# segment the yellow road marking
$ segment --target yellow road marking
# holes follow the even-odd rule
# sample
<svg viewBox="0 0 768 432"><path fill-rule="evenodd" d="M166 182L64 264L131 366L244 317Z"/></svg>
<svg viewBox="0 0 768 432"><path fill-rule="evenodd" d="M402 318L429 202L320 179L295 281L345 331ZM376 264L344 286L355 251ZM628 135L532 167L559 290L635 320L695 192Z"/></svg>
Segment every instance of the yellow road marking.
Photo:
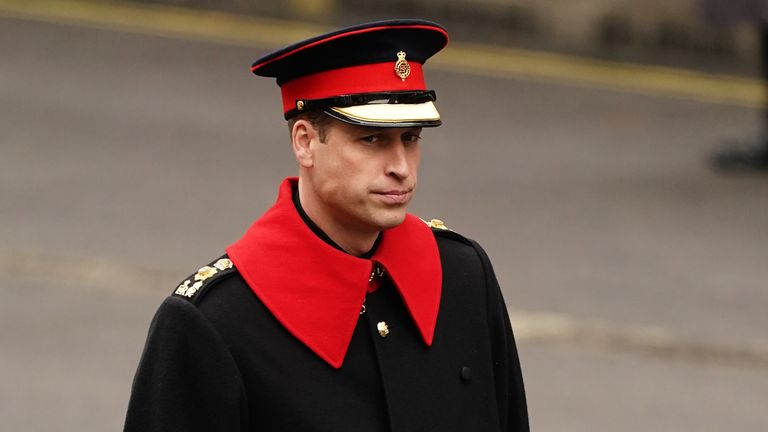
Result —
<svg viewBox="0 0 768 432"><path fill-rule="evenodd" d="M0 16L60 23L69 23L146 34L218 41L248 45L261 45L266 47L281 46L307 38L328 30L327 28L310 24L258 18L214 11L204 11L157 4L143 4L111 1L75 0L0 0Z"/></svg>
<svg viewBox="0 0 768 432"><path fill-rule="evenodd" d="M496 77L552 82L596 87L647 94L750 107L762 107L765 99L763 85L759 80L679 69L596 60L564 55L456 42L430 60L430 65L440 69ZM323 32L329 28L303 23L242 16L229 13L194 10L170 6L107 1L81 0L0 0L0 16L83 25L147 34L223 42L240 45L270 48L283 46Z"/></svg>
<svg viewBox="0 0 768 432"><path fill-rule="evenodd" d="M759 80L672 68L605 61L548 53L461 43L455 43L450 47L436 56L430 63L446 69L503 77L507 76L537 80L564 82L666 96L685 97L707 102L736 104L752 107L761 107L764 99L763 85Z"/></svg>

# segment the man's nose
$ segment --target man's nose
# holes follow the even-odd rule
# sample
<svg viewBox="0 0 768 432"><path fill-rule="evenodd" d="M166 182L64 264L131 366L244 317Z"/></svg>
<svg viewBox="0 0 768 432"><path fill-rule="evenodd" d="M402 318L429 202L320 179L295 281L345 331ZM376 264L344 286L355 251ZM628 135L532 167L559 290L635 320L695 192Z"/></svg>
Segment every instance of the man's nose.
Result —
<svg viewBox="0 0 768 432"><path fill-rule="evenodd" d="M388 162L387 169L387 174L402 179L407 178L410 174L411 169L409 164L405 144L400 140L399 140L390 147L387 162Z"/></svg>

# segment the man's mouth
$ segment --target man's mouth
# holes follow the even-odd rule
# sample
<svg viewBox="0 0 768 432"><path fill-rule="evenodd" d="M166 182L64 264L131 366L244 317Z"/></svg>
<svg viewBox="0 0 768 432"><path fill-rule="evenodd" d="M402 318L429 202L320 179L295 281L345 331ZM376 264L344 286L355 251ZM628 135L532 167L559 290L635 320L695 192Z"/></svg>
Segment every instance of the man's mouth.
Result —
<svg viewBox="0 0 768 432"><path fill-rule="evenodd" d="M394 204L402 204L407 203L410 199L412 195L412 189L408 190L393 190L375 191L374 194L378 196L387 203Z"/></svg>

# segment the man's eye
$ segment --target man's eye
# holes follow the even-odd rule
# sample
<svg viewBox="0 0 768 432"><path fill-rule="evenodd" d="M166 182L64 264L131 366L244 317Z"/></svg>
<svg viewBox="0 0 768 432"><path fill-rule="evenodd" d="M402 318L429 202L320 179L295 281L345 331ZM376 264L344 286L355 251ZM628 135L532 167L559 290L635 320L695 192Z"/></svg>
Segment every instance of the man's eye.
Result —
<svg viewBox="0 0 768 432"><path fill-rule="evenodd" d="M380 142L380 137L377 135L373 135L369 136L366 136L360 139L362 141L366 143L371 143L371 144Z"/></svg>
<svg viewBox="0 0 768 432"><path fill-rule="evenodd" d="M413 143L418 142L421 138L419 135L415 134L407 134L402 137L403 141L404 142L409 143Z"/></svg>

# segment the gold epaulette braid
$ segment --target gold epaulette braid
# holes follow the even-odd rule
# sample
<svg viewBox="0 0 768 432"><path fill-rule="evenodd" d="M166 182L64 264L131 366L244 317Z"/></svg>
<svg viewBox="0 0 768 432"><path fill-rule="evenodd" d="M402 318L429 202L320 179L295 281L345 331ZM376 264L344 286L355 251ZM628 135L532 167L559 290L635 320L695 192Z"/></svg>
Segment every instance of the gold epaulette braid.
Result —
<svg viewBox="0 0 768 432"><path fill-rule="evenodd" d="M438 219L431 219L429 222L423 219L421 220L431 228L446 230L450 230L444 223L442 220Z"/></svg>
<svg viewBox="0 0 768 432"><path fill-rule="evenodd" d="M230 259L223 257L207 265L202 267L194 274L180 284L175 290L173 294L182 297L191 298L216 278L226 273L234 271L234 265Z"/></svg>

